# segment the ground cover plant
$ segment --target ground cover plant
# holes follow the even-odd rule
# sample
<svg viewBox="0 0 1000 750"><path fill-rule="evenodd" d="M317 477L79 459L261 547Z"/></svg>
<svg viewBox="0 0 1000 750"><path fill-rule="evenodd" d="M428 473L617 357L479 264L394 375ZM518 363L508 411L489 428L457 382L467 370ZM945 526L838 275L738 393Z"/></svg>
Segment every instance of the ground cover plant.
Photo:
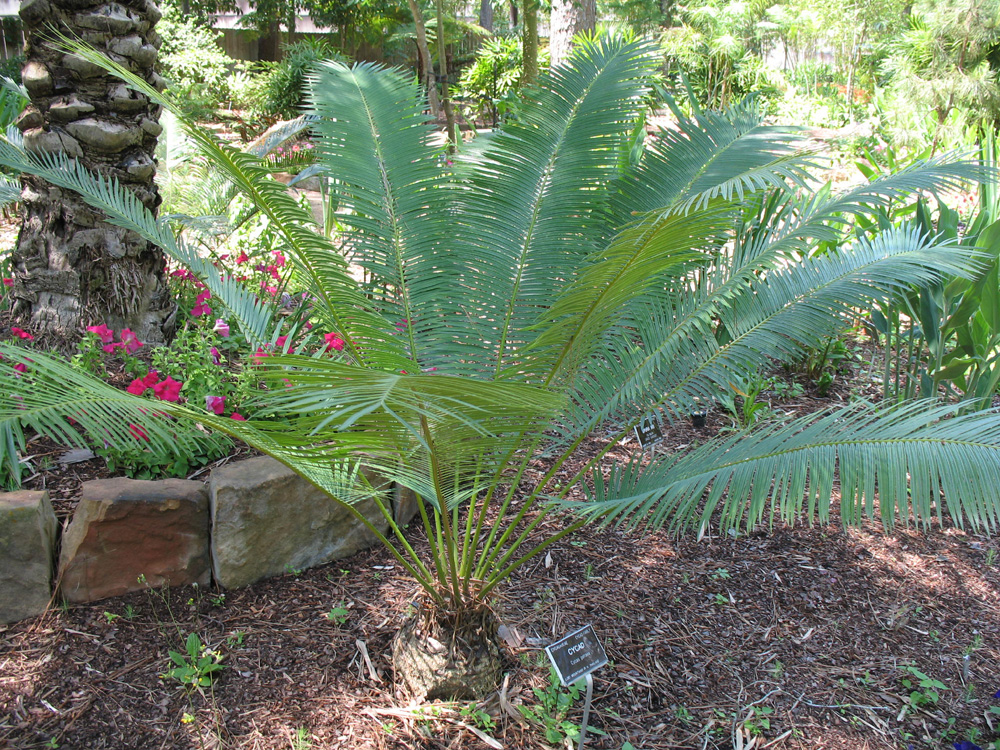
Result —
<svg viewBox="0 0 1000 750"><path fill-rule="evenodd" d="M489 606L504 581L590 520L706 531L713 519L727 531L801 518L827 522L837 479L844 522L878 514L884 524L950 522L983 530L995 527L1000 425L995 415L924 401L883 408L860 402L788 424L723 437L684 455L604 457L647 414L676 424L715 399L739 390L761 367L824 345L856 309L920 283L976 273L982 253L902 226L846 242L841 231L851 217L870 214L907 192L942 190L983 175L975 165L935 158L838 196L813 191L794 133L764 125L751 105L685 120L645 145L634 138L655 64L645 45L602 36L579 45L570 66L555 69L499 130L449 165L434 148L419 89L406 76L370 65L322 64L311 79L318 162L333 180L343 230L335 242L315 230L312 214L291 198L258 157L227 146L180 116L180 123L213 165L250 199L282 240L294 282L307 293L312 327L327 345L301 349L300 333L273 347L275 307L204 258L128 195L57 155L31 156L10 142L0 147L0 162L74 190L159 246L200 280L253 347L260 389L248 403L256 417L244 421L166 401L157 406L75 373L55 358L4 345L0 418L72 444L94 435L114 446L135 445L137 425L152 448L175 439L175 420L194 421L235 436L273 456L347 505L378 496L359 470L372 467L417 493L424 544L416 544L391 520L384 546L424 593L426 606L398 641L397 670L418 696L439 690L405 659L444 633L489 645L497 636ZM498 664L480 651L467 658L479 674L456 693L486 694L496 687ZM578 449L594 432L612 428L608 446L573 464ZM119 68L116 73L166 107L171 101ZM542 454L550 468L529 480L528 468ZM556 528L545 523L562 509L577 515ZM100 55L79 46L74 52L114 70ZM576 486L588 496L583 504L565 502ZM351 274L345 256L364 269L363 281Z"/></svg>

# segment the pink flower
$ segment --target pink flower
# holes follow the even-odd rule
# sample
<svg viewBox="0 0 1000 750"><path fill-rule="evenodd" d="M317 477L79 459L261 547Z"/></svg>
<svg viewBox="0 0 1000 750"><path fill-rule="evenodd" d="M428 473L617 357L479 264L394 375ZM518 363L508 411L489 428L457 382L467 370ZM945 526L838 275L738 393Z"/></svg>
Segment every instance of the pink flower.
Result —
<svg viewBox="0 0 1000 750"><path fill-rule="evenodd" d="M280 267L284 267L286 263L286 259L280 250L272 251L272 253L275 257L275 266Z"/></svg>
<svg viewBox="0 0 1000 750"><path fill-rule="evenodd" d="M97 326L91 326L87 327L87 331L96 335L103 343L107 344L112 342L114 338L114 332L105 325L102 324Z"/></svg>
<svg viewBox="0 0 1000 750"><path fill-rule="evenodd" d="M262 363L264 358L270 356L270 352L265 350L264 347L259 346L255 353L251 357L254 361L254 363L258 365Z"/></svg>
<svg viewBox="0 0 1000 750"><path fill-rule="evenodd" d="M14 279L12 278L3 278L3 282L4 286L8 287L12 287L14 283Z"/></svg>
<svg viewBox="0 0 1000 750"><path fill-rule="evenodd" d="M24 340L34 340L33 336L19 327L11 327L11 332L15 335Z"/></svg>
<svg viewBox="0 0 1000 750"><path fill-rule="evenodd" d="M179 393L183 384L174 380L168 376L165 380L153 386L154 392L158 399L171 402L177 402L179 398Z"/></svg>
<svg viewBox="0 0 1000 750"><path fill-rule="evenodd" d="M278 271L277 266L270 265L265 268L274 280L280 280L280 275Z"/></svg>
<svg viewBox="0 0 1000 750"><path fill-rule="evenodd" d="M196 317L200 317L204 315L211 315L212 309L210 306L202 304L197 304L190 312L191 316Z"/></svg>
<svg viewBox="0 0 1000 750"><path fill-rule="evenodd" d="M326 343L326 350L327 352L331 350L342 351L345 347L345 340L338 334L334 332L329 332L331 333L324 334L323 338Z"/></svg>
<svg viewBox="0 0 1000 750"><path fill-rule="evenodd" d="M246 263L250 260L249 256L245 253L241 252L237 259L237 264L241 265Z"/></svg>
<svg viewBox="0 0 1000 750"><path fill-rule="evenodd" d="M158 372L154 370L151 370L147 372L147 375L140 381L147 387L152 387L158 383L159 377Z"/></svg>
<svg viewBox="0 0 1000 750"><path fill-rule="evenodd" d="M211 298L211 291L205 291L198 294L196 298L196 304L203 304Z"/></svg>
<svg viewBox="0 0 1000 750"><path fill-rule="evenodd" d="M109 343L110 344L105 344L102 348L104 352L109 353L113 353L118 347L122 347L125 345L121 344Z"/></svg>
<svg viewBox="0 0 1000 750"><path fill-rule="evenodd" d="M221 365L221 355L216 347L211 347L210 352L212 359L214 365Z"/></svg>
<svg viewBox="0 0 1000 750"><path fill-rule="evenodd" d="M231 415L231 419L238 421L245 421L245 418L241 415L239 413L233 412Z"/></svg>
<svg viewBox="0 0 1000 750"><path fill-rule="evenodd" d="M134 379L126 389L127 392L134 395L142 395L150 386L145 384L142 379Z"/></svg>
<svg viewBox="0 0 1000 750"><path fill-rule="evenodd" d="M23 363L19 363L14 366L14 370L22 373L26 372L26 365Z"/></svg>
<svg viewBox="0 0 1000 750"><path fill-rule="evenodd" d="M149 438L147 434L143 428L133 423L130 423L128 428L130 433L138 440L149 442Z"/></svg>
<svg viewBox="0 0 1000 750"><path fill-rule="evenodd" d="M125 328L120 332L121 346L129 352L129 354L134 354L143 344L138 339L137 335L129 329Z"/></svg>
<svg viewBox="0 0 1000 750"><path fill-rule="evenodd" d="M206 396L206 409L213 412L217 415L221 415L223 413L225 406L225 397L217 396Z"/></svg>
<svg viewBox="0 0 1000 750"><path fill-rule="evenodd" d="M228 338L230 335L230 327L224 319L217 319L213 329L214 331L224 338Z"/></svg>

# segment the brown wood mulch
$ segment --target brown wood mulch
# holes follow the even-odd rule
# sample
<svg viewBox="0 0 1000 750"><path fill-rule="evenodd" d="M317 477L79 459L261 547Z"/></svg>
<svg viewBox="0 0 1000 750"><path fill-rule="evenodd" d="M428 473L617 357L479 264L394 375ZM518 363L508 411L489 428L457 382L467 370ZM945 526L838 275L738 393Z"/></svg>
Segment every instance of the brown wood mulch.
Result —
<svg viewBox="0 0 1000 750"><path fill-rule="evenodd" d="M507 626L504 689L481 706L491 720L459 705L413 706L395 691L389 661L389 642L417 595L388 553L378 548L332 564L232 591L183 589L141 592L84 606L53 609L42 617L0 628L0 748L238 748L242 749L559 747L523 718L518 706L536 706L549 678L542 645L589 622L604 641L612 663L597 672L591 724L606 735L588 735L587 748L694 749L946 748L971 737L981 748L1000 736L1000 716L992 711L1000 684L1000 543L950 526L927 533L905 529L888 536L873 526L848 531L829 526L737 535L715 533L700 540L590 528L564 541L520 571L504 589L496 608ZM225 668L211 688L190 693L163 672L190 632L221 654ZM63 517L71 511L79 475L100 474L99 467L55 464L31 481L45 481ZM726 425L725 417L714 413L705 432L681 424L666 437L664 450L681 450ZM781 404L781 410L806 413L830 403L806 395ZM921 688L911 668L944 685ZM579 723L583 700L574 702L567 719ZM561 529L564 519L550 518L540 533ZM347 610L343 617L326 617L335 607Z"/></svg>

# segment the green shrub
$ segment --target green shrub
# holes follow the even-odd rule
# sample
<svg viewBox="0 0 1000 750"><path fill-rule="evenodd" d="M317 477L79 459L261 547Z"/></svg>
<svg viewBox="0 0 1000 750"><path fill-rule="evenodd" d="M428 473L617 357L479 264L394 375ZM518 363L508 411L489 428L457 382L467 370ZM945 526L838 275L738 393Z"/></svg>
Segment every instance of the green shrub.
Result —
<svg viewBox="0 0 1000 750"><path fill-rule="evenodd" d="M491 120L494 125L504 116L515 100L521 85L523 62L522 46L519 37L512 36L489 39L482 46L476 56L475 63L464 71L459 83L461 97L475 118L486 121ZM543 69L548 66L548 51L540 52L539 66Z"/></svg>
<svg viewBox="0 0 1000 750"><path fill-rule="evenodd" d="M261 92L258 104L260 114L274 118L290 119L300 114L299 109L304 102L306 78L312 67L318 62L325 60L344 60L343 56L325 40L306 39L292 44L285 48L285 56L282 61L268 65L261 87Z"/></svg>
<svg viewBox="0 0 1000 750"><path fill-rule="evenodd" d="M167 79L171 92L182 101L186 113L196 116L207 116L220 106L231 103L233 97L232 87L234 76L248 76L245 64L236 62L227 56L218 44L219 32L182 16L180 10L171 4L165 4L163 17L156 27L163 41L159 53L163 76Z"/></svg>

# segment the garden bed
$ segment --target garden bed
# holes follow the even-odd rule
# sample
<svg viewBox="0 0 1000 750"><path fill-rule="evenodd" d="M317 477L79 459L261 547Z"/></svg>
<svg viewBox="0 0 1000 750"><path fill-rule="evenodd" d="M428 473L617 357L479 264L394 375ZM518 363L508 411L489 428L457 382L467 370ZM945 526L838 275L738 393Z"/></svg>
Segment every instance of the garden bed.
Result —
<svg viewBox="0 0 1000 750"><path fill-rule="evenodd" d="M146 592L63 610L0 629L0 741L19 749L56 745L77 748L356 748L471 748L487 746L465 723L509 748L538 747L546 740L543 728L526 723L518 706L536 706L549 678L541 646L589 622L605 642L612 663L597 672L593 724L608 735L587 740L592 748L730 748L739 733L745 746L787 748L935 748L973 736L983 747L993 736L991 707L1000 684L997 542L949 527L929 534L906 531L887 537L873 527L846 532L834 527L777 529L772 534L712 535L699 541L587 528L517 574L498 605L507 627L506 691L473 711L459 707L414 708L393 691L389 641L414 600L415 591L387 553L376 549L337 563L222 593L188 588ZM212 688L189 694L176 679L162 677L170 667L167 650L179 651L190 632L222 655L224 668ZM706 432L679 426L658 450L680 450L725 425L722 415L713 414ZM815 410L826 401L803 395L788 407ZM946 686L920 687L913 669ZM580 722L582 699L574 702L567 721Z"/></svg>

